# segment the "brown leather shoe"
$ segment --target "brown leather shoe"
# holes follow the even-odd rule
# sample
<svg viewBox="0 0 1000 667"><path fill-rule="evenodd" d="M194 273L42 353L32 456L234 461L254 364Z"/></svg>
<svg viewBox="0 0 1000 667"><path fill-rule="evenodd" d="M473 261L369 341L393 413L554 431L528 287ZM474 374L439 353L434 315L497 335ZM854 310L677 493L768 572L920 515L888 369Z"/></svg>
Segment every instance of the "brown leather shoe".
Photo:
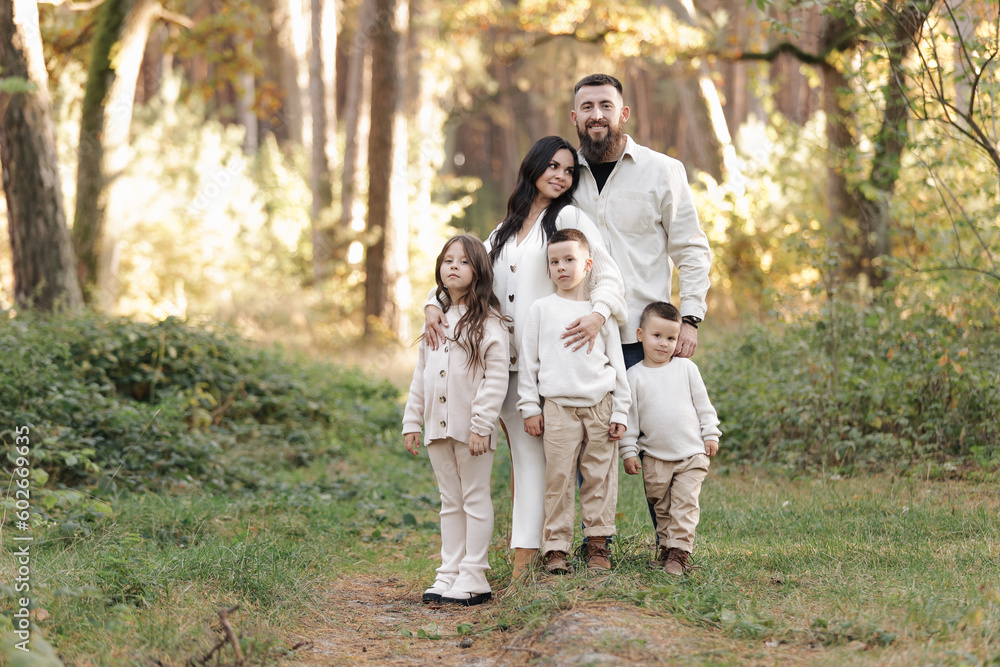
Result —
<svg viewBox="0 0 1000 667"><path fill-rule="evenodd" d="M693 569L689 562L690 553L677 548L671 548L668 553L667 561L664 566L664 571L671 574L680 576Z"/></svg>
<svg viewBox="0 0 1000 667"><path fill-rule="evenodd" d="M570 570L567 559L567 553L560 551L550 551L545 554L545 568L547 572L554 574L569 574Z"/></svg>
<svg viewBox="0 0 1000 667"><path fill-rule="evenodd" d="M611 566L610 559L610 553L606 546L606 537L589 537L585 559L589 570L594 571L605 571L609 570Z"/></svg>
<svg viewBox="0 0 1000 667"><path fill-rule="evenodd" d="M658 546L658 550L656 558L650 563L650 566L655 569L662 569L666 564L669 558L670 549L664 546Z"/></svg>

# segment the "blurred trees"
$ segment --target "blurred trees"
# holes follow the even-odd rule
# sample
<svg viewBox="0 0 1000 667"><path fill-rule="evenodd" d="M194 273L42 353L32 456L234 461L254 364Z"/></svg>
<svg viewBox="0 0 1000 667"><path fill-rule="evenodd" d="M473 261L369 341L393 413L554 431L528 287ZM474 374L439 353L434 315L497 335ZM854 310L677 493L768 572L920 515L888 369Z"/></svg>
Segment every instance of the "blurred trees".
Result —
<svg viewBox="0 0 1000 667"><path fill-rule="evenodd" d="M712 312L749 315L841 284L864 296L880 283L917 292L962 291L940 277L956 270L976 285L995 280L1000 177L996 167L997 6L987 0L823 0L811 3L702 0L697 3L535 0L446 3L435 0L199 0L161 7L190 17L190 28L177 25L178 14L154 24L131 78L135 89L112 95L109 76L127 55L107 43L102 15L125 19L124 7L160 7L150 0L105 0L100 7L42 6L42 25L58 123L61 163L79 168L80 185L66 184L67 202L75 202L78 260L92 282L101 262L124 279L115 307L124 312L158 300L171 312L217 314L237 309L238 294L251 295L255 323L296 304L305 329L318 336L338 325L405 336L410 278L418 294L432 281L430 264L451 224L485 236L501 217L521 157L534 140L549 133L575 138L568 116L575 81L597 70L622 78L632 113L628 130L638 141L686 162L716 254ZM87 223L113 203L106 229L117 226L122 265L98 259L88 238L102 226ZM74 89L97 49L105 54L105 68L82 101ZM142 120L107 128L111 108ZM115 146L118 167L96 158L95 147ZM107 202L96 196L87 176L106 186ZM77 144L64 138L79 122ZM213 269L241 252L246 257Z"/></svg>

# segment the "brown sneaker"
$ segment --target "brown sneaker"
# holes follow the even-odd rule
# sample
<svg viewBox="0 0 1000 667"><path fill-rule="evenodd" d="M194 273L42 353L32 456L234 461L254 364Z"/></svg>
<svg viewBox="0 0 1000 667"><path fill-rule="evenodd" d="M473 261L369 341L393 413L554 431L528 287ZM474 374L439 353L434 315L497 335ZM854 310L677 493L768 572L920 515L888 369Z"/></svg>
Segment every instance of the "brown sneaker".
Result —
<svg viewBox="0 0 1000 667"><path fill-rule="evenodd" d="M680 576L693 569L689 562L690 553L677 548L671 548L668 553L667 561L664 566L664 571L671 574Z"/></svg>
<svg viewBox="0 0 1000 667"><path fill-rule="evenodd" d="M545 568L547 572L554 574L568 574L570 570L567 560L567 553L559 551L550 551L545 554Z"/></svg>
<svg viewBox="0 0 1000 667"><path fill-rule="evenodd" d="M606 546L606 537L589 537L585 558L589 571L605 571L609 570L611 566L610 559L610 553Z"/></svg>

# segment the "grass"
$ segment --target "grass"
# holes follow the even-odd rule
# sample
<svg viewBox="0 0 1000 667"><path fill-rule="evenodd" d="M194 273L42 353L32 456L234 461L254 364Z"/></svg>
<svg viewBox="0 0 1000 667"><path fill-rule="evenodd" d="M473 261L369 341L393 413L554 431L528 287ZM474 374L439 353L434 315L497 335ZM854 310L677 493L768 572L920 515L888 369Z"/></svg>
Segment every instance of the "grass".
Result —
<svg viewBox="0 0 1000 667"><path fill-rule="evenodd" d="M765 646L783 645L807 651L818 664L1000 664L1000 503L995 482L931 481L917 477L801 478L726 469L717 463L704 487L694 575L680 579L647 570L653 539L638 478L622 476L614 573L606 576L539 577L537 585L510 591L481 612L475 632L542 629L553 613L586 601L605 600L676 619L693 633L710 633L728 648L689 658L693 664L735 664ZM255 665L286 660L298 625L324 616L320 591L335 577L398 578L418 594L432 579L438 556L436 491L427 456L411 457L398 448L373 445L345 449L344 458L317 461L296 471L275 470L256 492L209 493L189 484L173 493L121 495L113 511L87 537L58 535L58 526L36 527L32 588L43 614L35 622L68 664L181 664L208 651L215 641L216 610L239 603L242 609L235 618ZM510 572L504 550L509 521L509 457L502 446L494 472L497 531L491 555L493 586L498 592L508 585ZM4 530L0 572L15 572L9 532ZM444 627L441 634L458 635L459 629Z"/></svg>

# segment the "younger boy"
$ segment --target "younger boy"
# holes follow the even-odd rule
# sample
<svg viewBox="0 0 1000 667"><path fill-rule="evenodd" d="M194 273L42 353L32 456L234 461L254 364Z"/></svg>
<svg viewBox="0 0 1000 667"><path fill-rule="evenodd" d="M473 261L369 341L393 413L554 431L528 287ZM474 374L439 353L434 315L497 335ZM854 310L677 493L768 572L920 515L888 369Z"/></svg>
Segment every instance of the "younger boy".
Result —
<svg viewBox="0 0 1000 667"><path fill-rule="evenodd" d="M627 373L631 394L631 407L628 419L628 429L619 444L619 452L626 472L632 476L642 470L646 498L654 507L657 536L660 552L658 560L668 574L680 575L691 569L689 560L700 515L699 494L709 467L709 458L717 453L721 434L718 417L697 367L690 359L674 356L682 321L678 309L666 302L654 302L643 310L637 332L645 357L642 362L631 367ZM641 466L637 455L640 451L643 455Z"/></svg>
<svg viewBox="0 0 1000 667"><path fill-rule="evenodd" d="M569 573L567 558L573 543L576 480L578 471L581 477L580 496L581 512L588 544L585 559L589 570L602 571L611 568L606 538L615 534L614 522L617 499L617 465L614 442L624 435L629 396L618 328L612 323L604 325L590 354L567 347L561 337L569 323L593 311L585 291L585 279L592 266L589 244L584 234L576 229L559 229L548 240L549 275L556 285L556 293L533 302L523 331L518 372L519 408L526 433L543 437L546 481L542 546L546 571L558 574Z"/></svg>

